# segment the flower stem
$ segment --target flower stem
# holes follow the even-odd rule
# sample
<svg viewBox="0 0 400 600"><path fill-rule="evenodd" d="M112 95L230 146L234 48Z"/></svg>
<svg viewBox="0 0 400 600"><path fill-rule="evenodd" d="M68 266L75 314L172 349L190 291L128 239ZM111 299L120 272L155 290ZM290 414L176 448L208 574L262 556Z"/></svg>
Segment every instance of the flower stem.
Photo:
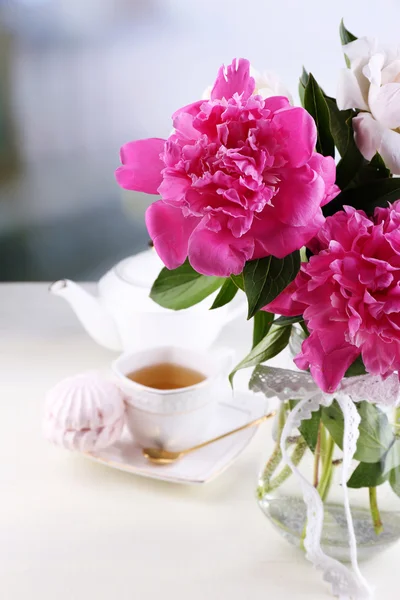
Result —
<svg viewBox="0 0 400 600"><path fill-rule="evenodd" d="M264 468L261 479L264 484L268 484L273 474L279 465L282 459L282 455L280 447L280 442L283 428L285 423L286 415L286 410L285 405L286 404L282 403L278 415L278 423L277 440L273 451L271 455Z"/></svg>
<svg viewBox="0 0 400 600"><path fill-rule="evenodd" d="M277 442L273 451L271 455L264 468L261 478L261 482L262 484L259 489L263 489L261 494L270 489L270 483L272 476L281 462L282 455L279 442Z"/></svg>
<svg viewBox="0 0 400 600"><path fill-rule="evenodd" d="M278 425L277 440L280 444L281 435L286 421L286 407L284 402L282 402L279 412L278 417Z"/></svg>
<svg viewBox="0 0 400 600"><path fill-rule="evenodd" d="M269 493L284 483L290 476L292 472L289 466L285 465L277 476L273 480L272 477L282 460L282 454L280 446L282 433L286 418L286 407L282 403L278 416L278 422L277 441L273 451L263 471L257 493L259 498L262 498L264 494ZM303 438L299 437L291 456L292 462L297 466L302 458L307 449L307 445Z"/></svg>
<svg viewBox="0 0 400 600"><path fill-rule="evenodd" d="M282 485L290 476L292 472L291 468L286 464L281 471L274 479L270 480L264 488L264 492L270 492L276 489ZM307 449L307 443L301 439L297 444L294 449L291 457L292 463L296 466L299 464Z"/></svg>
<svg viewBox="0 0 400 600"><path fill-rule="evenodd" d="M321 425L320 423L318 430L317 441L314 454L314 487L318 487L319 477L319 466L321 455Z"/></svg>
<svg viewBox="0 0 400 600"><path fill-rule="evenodd" d="M332 460L335 446L335 443L333 439L325 429L321 423L320 427L319 436L321 440L320 447L320 456L322 464L322 472L320 480L316 487L322 501L325 502L329 492L333 476L333 464ZM304 542L306 535L307 519L306 521L300 539L300 546L304 551ZM314 479L314 485L315 483L315 477Z"/></svg>
<svg viewBox="0 0 400 600"><path fill-rule="evenodd" d="M400 407L396 407L394 410L394 424L398 426L400 425ZM400 432L398 427L396 427L395 430L394 434L396 438L399 438L400 436Z"/></svg>
<svg viewBox="0 0 400 600"><path fill-rule="evenodd" d="M322 474L317 489L323 502L325 501L328 495L330 487L332 481L333 469L332 461L335 443L332 437L328 434L325 446L325 454L323 458Z"/></svg>
<svg viewBox="0 0 400 600"><path fill-rule="evenodd" d="M383 526L382 522L377 501L377 491L376 487L369 487L369 498L371 515L373 523L375 533L378 537L383 531Z"/></svg>

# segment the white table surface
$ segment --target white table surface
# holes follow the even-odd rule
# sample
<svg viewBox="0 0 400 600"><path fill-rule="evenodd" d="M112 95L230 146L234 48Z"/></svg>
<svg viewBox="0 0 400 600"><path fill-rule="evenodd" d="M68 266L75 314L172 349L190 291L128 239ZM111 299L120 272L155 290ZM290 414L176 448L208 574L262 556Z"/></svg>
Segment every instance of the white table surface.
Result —
<svg viewBox="0 0 400 600"><path fill-rule="evenodd" d="M49 297L46 284L2 284L0 291L0 598L6 600L202 600L247 600L251 598L321 600L330 599L329 589L299 551L290 546L274 531L258 508L254 496L257 473L270 437L269 422L260 428L251 444L232 467L217 479L202 486L181 486L145 479L116 471L50 445L41 436L41 410L45 391L63 377L88 369L107 366L114 354L98 346L84 333L67 305L61 299ZM376 598L384 600L399 599L398 575L400 550L399 545L363 566L363 572L377 588ZM246 323L237 323L235 329L223 333L221 342L240 339L240 351L245 352L249 331Z"/></svg>

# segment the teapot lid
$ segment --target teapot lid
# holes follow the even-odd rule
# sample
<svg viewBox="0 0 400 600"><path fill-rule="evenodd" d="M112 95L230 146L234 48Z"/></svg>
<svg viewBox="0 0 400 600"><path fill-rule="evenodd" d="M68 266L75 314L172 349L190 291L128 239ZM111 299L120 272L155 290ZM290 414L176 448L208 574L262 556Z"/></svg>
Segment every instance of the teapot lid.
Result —
<svg viewBox="0 0 400 600"><path fill-rule="evenodd" d="M136 310L142 310L154 312L162 312L172 310L162 307L149 297L150 290L164 265L155 250L151 248L129 257L116 264L110 271L103 276L99 282L99 294L110 308L121 310L121 306L131 305L134 300ZM196 311L208 310L212 302L213 295L185 310Z"/></svg>
<svg viewBox="0 0 400 600"><path fill-rule="evenodd" d="M151 249L144 251L123 260L114 267L114 270L117 276L125 282L138 287L149 289L159 274L164 265L154 249L153 247Z"/></svg>

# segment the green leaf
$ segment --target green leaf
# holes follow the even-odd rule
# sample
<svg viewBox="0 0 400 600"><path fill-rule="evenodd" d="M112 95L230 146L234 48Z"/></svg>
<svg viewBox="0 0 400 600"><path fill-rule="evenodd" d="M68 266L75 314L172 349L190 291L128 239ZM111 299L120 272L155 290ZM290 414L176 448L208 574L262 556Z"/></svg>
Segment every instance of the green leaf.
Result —
<svg viewBox="0 0 400 600"><path fill-rule="evenodd" d="M313 453L316 447L317 443L319 428L321 417L321 408L317 411L313 411L310 419L302 421L299 430L304 439Z"/></svg>
<svg viewBox="0 0 400 600"><path fill-rule="evenodd" d="M389 169L387 168L381 155L377 152L371 160L371 161L362 166L355 179L357 185L359 185L370 182L375 180L389 178L391 174Z"/></svg>
<svg viewBox="0 0 400 600"><path fill-rule="evenodd" d="M299 325L300 325L304 333L305 337L304 339L310 336L310 333L306 324L305 321L299 321Z"/></svg>
<svg viewBox="0 0 400 600"><path fill-rule="evenodd" d="M367 373L362 359L360 355L350 366L347 370L345 374L345 377L351 377L355 376L364 375Z"/></svg>
<svg viewBox="0 0 400 600"><path fill-rule="evenodd" d="M309 74L303 66L302 69L302 73L300 79L300 83L303 85L304 89L307 85L309 78Z"/></svg>
<svg viewBox="0 0 400 600"><path fill-rule="evenodd" d="M385 457L384 466L384 474L388 473L394 469L400 467L400 440L395 440L391 446Z"/></svg>
<svg viewBox="0 0 400 600"><path fill-rule="evenodd" d="M353 130L350 131L347 150L337 165L336 172L336 183L342 191L344 190L349 186L360 170L367 162L362 155L355 143Z"/></svg>
<svg viewBox="0 0 400 600"><path fill-rule="evenodd" d="M235 296L239 289L229 277L224 282L221 288L210 309L215 309L223 306L229 303Z"/></svg>
<svg viewBox="0 0 400 600"><path fill-rule="evenodd" d="M358 157L352 167L349 166L348 174L346 172L346 178L348 176L346 187L347 190L358 187L377 180L390 178L391 174L389 169L388 169L379 153L376 153L369 163L362 157L361 159ZM344 174L339 168L339 174L337 171L337 180ZM352 157L356 156L355 150Z"/></svg>
<svg viewBox="0 0 400 600"><path fill-rule="evenodd" d="M340 27L339 31L342 45L346 45L346 44L356 40L357 38L350 32L345 28L343 18L340 23ZM351 65L350 60L346 54L344 54L346 65L349 69Z"/></svg>
<svg viewBox="0 0 400 600"><path fill-rule="evenodd" d="M302 421L299 427L299 431L309 447L312 452L314 452L317 444L319 429L321 418L321 408L317 409L319 410L311 413L311 418L306 420ZM298 404L298 400L291 399L289 402L290 412Z"/></svg>
<svg viewBox="0 0 400 600"><path fill-rule="evenodd" d="M304 99L305 89L307 85L309 77L308 73L303 66L301 76L299 80L299 90L298 88L300 99L302 106L304 106Z"/></svg>
<svg viewBox="0 0 400 600"><path fill-rule="evenodd" d="M342 450L343 446L344 418L339 405L336 400L328 407L323 407L321 417L323 425L327 428L334 441Z"/></svg>
<svg viewBox="0 0 400 600"><path fill-rule="evenodd" d="M376 178L382 178L389 177L390 175L390 170L386 165L381 155L377 152L376 153L369 163L369 167L374 169L376 173Z"/></svg>
<svg viewBox="0 0 400 600"><path fill-rule="evenodd" d="M230 278L237 287L243 291L244 291L244 285L243 274L237 275L233 275L233 273L230 277Z"/></svg>
<svg viewBox="0 0 400 600"><path fill-rule="evenodd" d="M343 19L342 18L340 25L340 37L342 45L345 45L351 42L356 40L357 38L356 36L346 29Z"/></svg>
<svg viewBox="0 0 400 600"><path fill-rule="evenodd" d="M386 481L387 477L383 475L382 469L384 464L380 462L376 463L365 463L361 462L354 471L347 483L347 487L352 488L375 487L380 485Z"/></svg>
<svg viewBox="0 0 400 600"><path fill-rule="evenodd" d="M359 437L357 443L357 448L354 458L362 462L369 463L375 463L381 460L390 447L393 442L393 434L387 417L380 409L368 402L364 401L357 404L357 409L361 417L361 421L359 427ZM342 449L343 444L344 419L340 407L335 400L331 406L322 408L322 421L328 430L337 445Z"/></svg>
<svg viewBox="0 0 400 600"><path fill-rule="evenodd" d="M268 333L272 325L275 314L264 311L260 311L254 315L253 322L253 341L252 348L258 345L261 341Z"/></svg>
<svg viewBox="0 0 400 600"><path fill-rule="evenodd" d="M176 310L185 309L198 303L215 291L220 287L223 282L223 278L205 276L198 273L192 268L187 260L183 265L174 270L170 270L163 268L154 283L149 296L157 303L165 308Z"/></svg>
<svg viewBox="0 0 400 600"><path fill-rule="evenodd" d="M278 318L274 321L274 326L277 327L284 327L288 325L292 325L292 324L304 322L303 316L299 314L299 316L288 317L282 316Z"/></svg>
<svg viewBox="0 0 400 600"><path fill-rule="evenodd" d="M395 494L400 497L400 469L398 466L397 468L392 470L389 475L389 481L392 489Z"/></svg>
<svg viewBox="0 0 400 600"><path fill-rule="evenodd" d="M291 331L291 325L284 328L275 328L272 326L269 332L234 369L229 376L229 379L232 385L232 383L235 373L239 370L250 367L255 366L268 360L279 354L288 344Z"/></svg>
<svg viewBox="0 0 400 600"><path fill-rule="evenodd" d="M335 99L325 95L325 100L326 100L330 115L331 133L336 147L343 158L348 148L350 137L353 138L353 131L351 127L351 119L355 114L352 109L344 110L343 111L339 110Z"/></svg>
<svg viewBox="0 0 400 600"><path fill-rule="evenodd" d="M342 158L337 167L337 172L336 183L342 190L351 185L352 187L378 179L390 177L390 170L386 167L384 162L378 153L369 162L364 159L355 143L352 125L352 118L357 114L352 109L340 111L334 98L325 96L330 114L331 130L335 145L337 147Z"/></svg>
<svg viewBox="0 0 400 600"><path fill-rule="evenodd" d="M355 179L359 171L364 165L368 164L360 152L354 140L354 133L352 125L352 119L357 114L355 110L350 109L342 111L338 109L336 99L324 95L326 100L330 115L331 131L335 145L338 149L339 153L342 157L337 166L336 181L337 185L343 190Z"/></svg>
<svg viewBox="0 0 400 600"><path fill-rule="evenodd" d="M316 148L318 152L326 156L330 156L334 157L335 151L334 141L331 133L330 114L326 100L322 91L312 74L310 74L305 88L304 97L304 107L310 114L314 118L317 128L318 135Z"/></svg>
<svg viewBox="0 0 400 600"><path fill-rule="evenodd" d="M358 403L357 408L361 418L359 429L360 434L357 444L357 450L355 454L356 460L369 463L378 462L388 450L392 443L394 438L391 427L389 423L387 415L374 405L365 401Z"/></svg>
<svg viewBox="0 0 400 600"><path fill-rule="evenodd" d="M400 198L400 178L385 178L342 191L341 193L324 207L324 212L325 216L329 216L342 209L343 205L350 205L357 209L364 210L368 215L372 215L376 206L386 207L389 202L393 202Z"/></svg>
<svg viewBox="0 0 400 600"><path fill-rule="evenodd" d="M356 112L352 110L347 111L338 111L333 118L336 123L339 118L342 122L338 126L343 128L343 120L346 127L347 125L347 143L345 139L345 129L342 129L340 141L338 138L341 149L340 153L342 157L337 166L336 171L336 184L343 190L354 180L360 170L367 162L362 155L355 142L352 121L353 117L356 116ZM334 112L333 103L328 104L332 108L331 119Z"/></svg>
<svg viewBox="0 0 400 600"><path fill-rule="evenodd" d="M278 296L296 276L300 268L300 254L298 250L281 259L271 256L264 258L247 262L243 271L244 283L244 290L246 294L248 302L248 318L251 318L259 310Z"/></svg>

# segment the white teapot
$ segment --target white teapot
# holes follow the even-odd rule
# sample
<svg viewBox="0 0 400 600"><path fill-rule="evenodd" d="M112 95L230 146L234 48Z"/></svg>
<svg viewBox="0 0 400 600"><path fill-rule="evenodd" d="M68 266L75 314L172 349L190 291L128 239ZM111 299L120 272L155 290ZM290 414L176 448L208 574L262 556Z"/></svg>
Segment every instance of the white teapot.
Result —
<svg viewBox="0 0 400 600"><path fill-rule="evenodd" d="M194 348L208 348L217 337L223 326L236 317L244 313L246 306L243 298L237 298L232 303L215 310L209 310L215 294L190 308L178 311L162 308L149 297L151 286L164 265L154 250L150 249L122 261L116 265L101 278L98 284L98 296L94 297L77 284L66 279L53 283L50 288L50 292L67 300L88 333L96 342L112 350L132 351L158 346L175 345Z"/></svg>

